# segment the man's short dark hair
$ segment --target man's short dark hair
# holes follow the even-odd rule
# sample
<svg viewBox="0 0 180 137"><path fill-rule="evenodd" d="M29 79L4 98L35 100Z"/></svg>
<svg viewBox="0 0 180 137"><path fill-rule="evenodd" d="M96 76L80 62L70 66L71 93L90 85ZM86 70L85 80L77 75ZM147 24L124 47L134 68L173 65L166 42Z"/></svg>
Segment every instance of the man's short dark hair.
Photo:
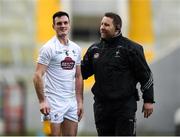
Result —
<svg viewBox="0 0 180 137"><path fill-rule="evenodd" d="M105 16L113 19L113 23L117 30L121 31L122 23L121 17L117 14L112 12L108 12L103 15Z"/></svg>
<svg viewBox="0 0 180 137"><path fill-rule="evenodd" d="M54 12L53 19L53 25L55 23L55 19L56 17L67 16L69 20L69 16L68 13L67 13L63 11L59 11L55 13Z"/></svg>

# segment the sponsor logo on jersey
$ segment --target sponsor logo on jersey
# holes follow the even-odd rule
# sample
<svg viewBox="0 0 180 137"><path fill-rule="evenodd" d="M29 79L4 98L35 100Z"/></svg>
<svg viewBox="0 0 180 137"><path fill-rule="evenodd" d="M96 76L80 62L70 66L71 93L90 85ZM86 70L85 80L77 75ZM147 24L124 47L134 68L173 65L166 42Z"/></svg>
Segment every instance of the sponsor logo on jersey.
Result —
<svg viewBox="0 0 180 137"><path fill-rule="evenodd" d="M74 67L75 63L74 59L73 61L71 57L64 57L66 58L62 61L61 62L61 67L66 70L72 70Z"/></svg>

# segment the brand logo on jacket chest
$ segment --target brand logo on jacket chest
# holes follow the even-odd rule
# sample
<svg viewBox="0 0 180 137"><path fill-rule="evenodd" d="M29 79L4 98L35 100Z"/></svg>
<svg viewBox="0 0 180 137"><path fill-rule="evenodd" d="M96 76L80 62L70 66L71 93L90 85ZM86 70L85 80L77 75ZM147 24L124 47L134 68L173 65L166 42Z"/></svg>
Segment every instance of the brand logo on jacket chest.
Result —
<svg viewBox="0 0 180 137"><path fill-rule="evenodd" d="M115 56L113 57L119 58L120 57L120 53L119 49L115 52Z"/></svg>
<svg viewBox="0 0 180 137"><path fill-rule="evenodd" d="M99 58L99 53L95 53L93 57L95 59Z"/></svg>
<svg viewBox="0 0 180 137"><path fill-rule="evenodd" d="M122 53L120 53L123 48L123 46L119 45L118 45L115 52L115 56L113 57L117 58L121 57L120 54Z"/></svg>

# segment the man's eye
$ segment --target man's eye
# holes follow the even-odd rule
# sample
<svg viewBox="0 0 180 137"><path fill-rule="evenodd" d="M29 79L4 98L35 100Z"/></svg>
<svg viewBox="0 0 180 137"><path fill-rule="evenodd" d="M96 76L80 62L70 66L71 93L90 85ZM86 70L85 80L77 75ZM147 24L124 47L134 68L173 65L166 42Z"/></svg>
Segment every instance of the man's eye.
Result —
<svg viewBox="0 0 180 137"><path fill-rule="evenodd" d="M58 22L57 25L62 25L62 23Z"/></svg>
<svg viewBox="0 0 180 137"><path fill-rule="evenodd" d="M68 22L64 22L65 25L69 23Z"/></svg>

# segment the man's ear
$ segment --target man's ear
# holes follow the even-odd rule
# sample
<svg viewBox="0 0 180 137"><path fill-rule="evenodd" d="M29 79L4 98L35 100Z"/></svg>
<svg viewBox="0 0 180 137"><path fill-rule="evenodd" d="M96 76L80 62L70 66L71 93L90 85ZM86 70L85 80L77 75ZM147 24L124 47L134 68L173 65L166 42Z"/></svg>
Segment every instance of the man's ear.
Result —
<svg viewBox="0 0 180 137"><path fill-rule="evenodd" d="M119 31L121 30L117 29L116 28L115 35L117 35L121 32Z"/></svg>
<svg viewBox="0 0 180 137"><path fill-rule="evenodd" d="M115 33L116 35L120 33L120 25L118 25L117 24Z"/></svg>
<svg viewBox="0 0 180 137"><path fill-rule="evenodd" d="M116 28L116 30L120 31L121 27L120 29L120 25L117 25Z"/></svg>
<svg viewBox="0 0 180 137"><path fill-rule="evenodd" d="M54 29L54 24L52 24L52 28Z"/></svg>

